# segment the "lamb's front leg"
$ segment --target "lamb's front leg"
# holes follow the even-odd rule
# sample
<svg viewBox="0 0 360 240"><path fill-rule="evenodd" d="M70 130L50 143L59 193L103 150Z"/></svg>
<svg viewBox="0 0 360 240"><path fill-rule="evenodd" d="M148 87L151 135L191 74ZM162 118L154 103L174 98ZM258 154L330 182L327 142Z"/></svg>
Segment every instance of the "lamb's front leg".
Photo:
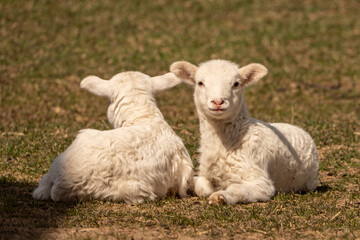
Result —
<svg viewBox="0 0 360 240"><path fill-rule="evenodd" d="M202 197L207 197L214 192L214 188L210 181L206 178L201 176L197 178L195 184L195 192L197 196Z"/></svg>
<svg viewBox="0 0 360 240"><path fill-rule="evenodd" d="M242 183L229 185L226 190L220 191L215 192L210 195L209 199L209 204L215 204L213 205L229 203L230 204L235 204L240 202L245 203L263 201L261 202L269 201L275 193L275 189L273 184L271 180L265 177L260 179L254 179L251 181L243 181Z"/></svg>

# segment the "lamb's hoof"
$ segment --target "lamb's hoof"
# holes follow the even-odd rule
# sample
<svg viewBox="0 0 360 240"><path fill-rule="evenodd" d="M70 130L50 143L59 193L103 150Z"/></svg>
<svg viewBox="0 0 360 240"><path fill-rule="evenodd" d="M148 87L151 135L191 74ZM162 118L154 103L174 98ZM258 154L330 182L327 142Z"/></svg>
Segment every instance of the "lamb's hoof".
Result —
<svg viewBox="0 0 360 240"><path fill-rule="evenodd" d="M223 195L218 193L216 193L212 194L209 198L208 204L209 203L211 205L222 205L226 204L226 200L224 196Z"/></svg>

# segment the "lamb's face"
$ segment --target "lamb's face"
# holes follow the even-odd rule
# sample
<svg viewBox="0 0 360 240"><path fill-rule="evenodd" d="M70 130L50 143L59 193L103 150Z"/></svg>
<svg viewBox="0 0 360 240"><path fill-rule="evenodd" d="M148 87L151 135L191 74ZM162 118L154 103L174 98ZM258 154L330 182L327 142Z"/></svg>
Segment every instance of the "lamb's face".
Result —
<svg viewBox="0 0 360 240"><path fill-rule="evenodd" d="M243 90L240 84L241 80L237 65L224 61L217 60L205 63L201 65L195 75L195 91L194 96L197 109L210 118L221 119L226 119L232 116L236 115L243 100L242 96L243 94Z"/></svg>
<svg viewBox="0 0 360 240"><path fill-rule="evenodd" d="M195 86L195 91L194 95L195 101L198 111L202 113L209 118L220 120L236 117L243 103L243 89L247 86L258 81L260 79L267 74L267 69L263 66L259 64L250 64L244 67L240 68L235 64L224 60L212 60L202 64L198 67L187 62L182 61L173 63L170 69L177 77Z"/></svg>

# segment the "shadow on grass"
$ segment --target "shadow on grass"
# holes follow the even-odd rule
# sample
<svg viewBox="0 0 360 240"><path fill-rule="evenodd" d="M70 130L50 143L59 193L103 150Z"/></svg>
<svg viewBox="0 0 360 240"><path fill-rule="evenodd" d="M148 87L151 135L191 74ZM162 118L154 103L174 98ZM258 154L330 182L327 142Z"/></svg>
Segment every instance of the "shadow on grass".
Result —
<svg viewBox="0 0 360 240"><path fill-rule="evenodd" d="M313 192L321 193L325 193L329 191L330 189L331 191L331 187L329 185L322 183L321 184L321 185L316 187L314 191ZM313 191L299 191L301 192L296 192L296 193L301 195L305 195Z"/></svg>
<svg viewBox="0 0 360 240"><path fill-rule="evenodd" d="M60 225L69 209L75 207L77 203L67 203L47 201L37 201L32 198L32 193L36 186L34 183L22 182L18 182L14 179L10 179L5 177L0 177L0 239L36 239L39 235L39 231L34 232L35 229L57 228Z"/></svg>
<svg viewBox="0 0 360 240"><path fill-rule="evenodd" d="M324 193L332 189L329 185L322 183L321 184L321 185L316 187L315 191L319 192L320 193Z"/></svg>

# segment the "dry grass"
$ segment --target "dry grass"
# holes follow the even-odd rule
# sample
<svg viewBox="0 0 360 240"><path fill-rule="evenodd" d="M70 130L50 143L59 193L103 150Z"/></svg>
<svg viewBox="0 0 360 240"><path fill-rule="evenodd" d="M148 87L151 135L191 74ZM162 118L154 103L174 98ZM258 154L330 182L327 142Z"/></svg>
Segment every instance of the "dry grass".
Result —
<svg viewBox="0 0 360 240"><path fill-rule="evenodd" d="M59 239L155 239L163 238L206 239L213 238L236 239L276 238L285 239L304 238L321 239L336 238L355 239L360 237L360 151L360 87L359 76L360 22L358 17L359 1L284 0L268 1L207 1L203 0L167 1L163 0L147 1L15 1L5 0L0 3L0 127L0 239L22 238ZM170 198L138 205L97 201L74 203L39 202L32 199L31 194L39 179L48 169L53 159L69 145L81 128L109 129L106 114L107 101L79 90L80 79L91 74L107 78L118 72L129 70L139 70L151 75L167 72L171 63L182 59L197 63L213 58L230 59L242 65L252 62L260 62L269 68L270 73L262 82L248 90L246 95L250 112L254 117L271 122L288 122L303 127L314 137L320 153L320 179L322 183L314 193L278 195L267 203L215 207L207 205L205 199L191 198L185 200ZM192 98L192 88L182 85L158 96L158 104L170 124L183 139L196 165L199 133L198 122Z"/></svg>

